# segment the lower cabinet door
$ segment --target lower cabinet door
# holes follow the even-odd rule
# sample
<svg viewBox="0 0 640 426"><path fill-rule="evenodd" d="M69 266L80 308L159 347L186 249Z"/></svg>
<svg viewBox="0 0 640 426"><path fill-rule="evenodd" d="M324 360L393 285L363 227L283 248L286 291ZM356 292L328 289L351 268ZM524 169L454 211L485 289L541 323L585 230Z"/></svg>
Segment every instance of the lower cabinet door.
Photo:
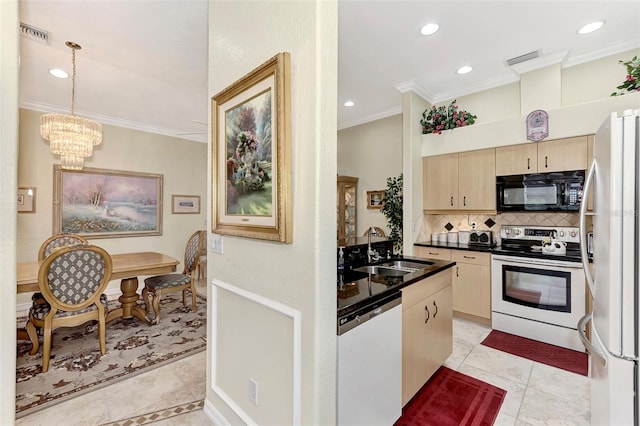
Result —
<svg viewBox="0 0 640 426"><path fill-rule="evenodd" d="M403 344L402 400L404 406L444 362L452 352L452 286L448 286L426 298L403 312L403 330L402 334Z"/></svg>

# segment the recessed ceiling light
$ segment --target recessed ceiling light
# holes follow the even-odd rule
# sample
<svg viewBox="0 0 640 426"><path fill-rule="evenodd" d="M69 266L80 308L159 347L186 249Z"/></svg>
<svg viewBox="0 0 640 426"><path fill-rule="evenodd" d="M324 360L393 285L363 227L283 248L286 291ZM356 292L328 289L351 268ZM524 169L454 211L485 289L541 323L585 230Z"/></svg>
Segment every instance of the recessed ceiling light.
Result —
<svg viewBox="0 0 640 426"><path fill-rule="evenodd" d="M53 76L57 78L65 79L69 77L68 73L61 69L53 68L51 69L49 69L49 73Z"/></svg>
<svg viewBox="0 0 640 426"><path fill-rule="evenodd" d="M435 23L430 23L423 26L420 31L421 34L427 36L427 35L431 35L437 32L439 28L439 25Z"/></svg>
<svg viewBox="0 0 640 426"><path fill-rule="evenodd" d="M579 35L580 34L587 34L595 31L599 29L604 25L604 21L596 21L585 25L578 30Z"/></svg>
<svg viewBox="0 0 640 426"><path fill-rule="evenodd" d="M472 72L472 67L470 66L461 66L456 72L459 74L465 74L470 72L471 70Z"/></svg>
<svg viewBox="0 0 640 426"><path fill-rule="evenodd" d="M355 105L356 104L352 101L351 100L344 102L344 106L349 107L351 107Z"/></svg>

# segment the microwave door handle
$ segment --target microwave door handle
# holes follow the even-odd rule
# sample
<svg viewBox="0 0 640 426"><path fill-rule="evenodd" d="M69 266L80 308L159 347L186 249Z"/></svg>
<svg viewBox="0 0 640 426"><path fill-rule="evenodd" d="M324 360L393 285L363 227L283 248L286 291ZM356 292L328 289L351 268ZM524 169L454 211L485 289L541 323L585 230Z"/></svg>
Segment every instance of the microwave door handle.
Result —
<svg viewBox="0 0 640 426"><path fill-rule="evenodd" d="M588 196L592 189L593 181L595 177L595 158L591 164L587 174L583 192L583 196L580 204L579 219L579 229L580 235L579 235L581 258L585 274L585 277L589 287L592 297L595 297L595 283L589 267L587 248L586 221L586 215Z"/></svg>

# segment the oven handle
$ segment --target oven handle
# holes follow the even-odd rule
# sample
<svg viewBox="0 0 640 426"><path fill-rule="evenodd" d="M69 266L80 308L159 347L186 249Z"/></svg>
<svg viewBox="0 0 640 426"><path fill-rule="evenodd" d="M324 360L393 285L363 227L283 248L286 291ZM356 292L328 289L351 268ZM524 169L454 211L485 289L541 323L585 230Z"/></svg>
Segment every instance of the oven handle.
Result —
<svg viewBox="0 0 640 426"><path fill-rule="evenodd" d="M586 221L587 199L592 187L595 174L595 158L591 164L587 174L583 192L582 200L579 213L579 229L580 235L579 235L581 258L586 280L588 284L591 295L595 298L595 283L589 267L589 262L587 248Z"/></svg>
<svg viewBox="0 0 640 426"><path fill-rule="evenodd" d="M589 313L581 318L578 322L577 329L578 327L578 332L581 342L585 348L591 355L595 357L606 367L607 361L606 355L596 346L590 342L586 336L585 331L587 324L592 321L592 313Z"/></svg>
<svg viewBox="0 0 640 426"><path fill-rule="evenodd" d="M552 261L547 261L542 259L534 258L523 258L524 260L520 260L520 258L511 256L508 257L499 255L493 255L492 258L494 260L512 263L524 264L530 266L552 266L564 268L577 269L582 269L583 267L580 263L576 262L564 262L561 264L555 263Z"/></svg>

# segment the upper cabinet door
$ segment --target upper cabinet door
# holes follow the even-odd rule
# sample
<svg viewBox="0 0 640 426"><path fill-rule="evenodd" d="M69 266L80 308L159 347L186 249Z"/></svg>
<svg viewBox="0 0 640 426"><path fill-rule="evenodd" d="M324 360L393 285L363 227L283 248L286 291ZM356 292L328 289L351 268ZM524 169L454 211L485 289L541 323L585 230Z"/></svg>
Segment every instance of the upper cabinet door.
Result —
<svg viewBox="0 0 640 426"><path fill-rule="evenodd" d="M427 157L423 158L424 196L423 210L449 210L458 208L458 153L444 155Z"/></svg>
<svg viewBox="0 0 640 426"><path fill-rule="evenodd" d="M495 148L458 153L459 181L458 210L496 210Z"/></svg>
<svg viewBox="0 0 640 426"><path fill-rule="evenodd" d="M537 143L528 143L526 144L500 147L496 148L496 176L504 176L533 173L537 173L538 153Z"/></svg>
<svg viewBox="0 0 640 426"><path fill-rule="evenodd" d="M580 137L552 140L538 143L538 172L541 173L561 171L584 170L588 168L587 161L588 152L587 136L580 136Z"/></svg>

